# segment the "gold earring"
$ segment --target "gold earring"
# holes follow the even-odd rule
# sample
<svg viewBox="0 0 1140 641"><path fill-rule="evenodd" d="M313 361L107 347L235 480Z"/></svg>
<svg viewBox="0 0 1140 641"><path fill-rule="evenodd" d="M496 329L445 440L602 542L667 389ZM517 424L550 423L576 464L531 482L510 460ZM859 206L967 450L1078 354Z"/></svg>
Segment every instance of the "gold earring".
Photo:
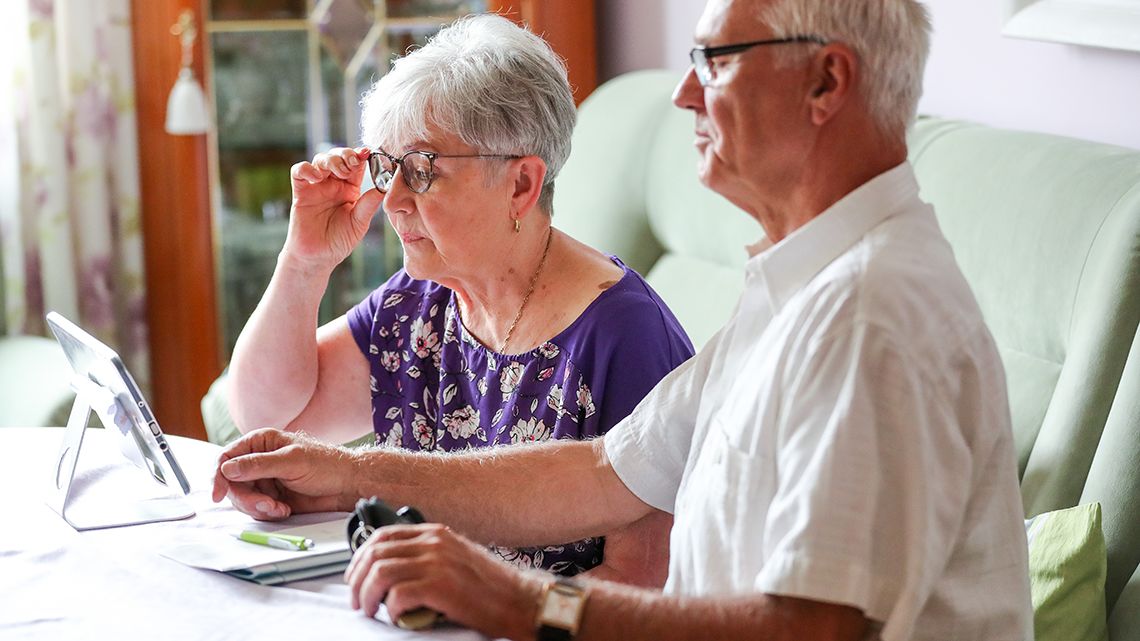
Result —
<svg viewBox="0 0 1140 641"><path fill-rule="evenodd" d="M520 233L521 229L521 226L519 221L516 217L516 219L514 219L514 229L515 233Z"/></svg>

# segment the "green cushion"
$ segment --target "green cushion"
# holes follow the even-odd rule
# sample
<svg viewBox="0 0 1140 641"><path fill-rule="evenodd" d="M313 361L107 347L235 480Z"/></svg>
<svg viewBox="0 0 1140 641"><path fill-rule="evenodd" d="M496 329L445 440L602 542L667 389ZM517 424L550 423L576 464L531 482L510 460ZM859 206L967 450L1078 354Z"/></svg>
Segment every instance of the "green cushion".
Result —
<svg viewBox="0 0 1140 641"><path fill-rule="evenodd" d="M226 395L226 371L212 383L207 393L201 400L201 408L208 441L220 445L225 445L239 438L241 434L229 413Z"/></svg>
<svg viewBox="0 0 1140 641"><path fill-rule="evenodd" d="M1044 513L1026 521L1026 531L1029 544L1029 567L1034 615L1035 636L1037 641L1103 641L1106 637L1105 579L1107 570L1106 549L1102 528L1100 503L1091 503L1071 508Z"/></svg>

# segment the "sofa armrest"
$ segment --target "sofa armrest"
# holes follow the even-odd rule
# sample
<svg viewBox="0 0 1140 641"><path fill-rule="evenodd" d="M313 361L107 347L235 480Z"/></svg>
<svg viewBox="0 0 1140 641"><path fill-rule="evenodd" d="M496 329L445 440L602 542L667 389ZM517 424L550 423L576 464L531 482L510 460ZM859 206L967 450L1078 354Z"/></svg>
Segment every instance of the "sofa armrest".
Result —
<svg viewBox="0 0 1140 641"><path fill-rule="evenodd" d="M72 371L55 340L37 336L14 336L0 338L0 427L12 426L35 427L65 425L74 399L74 393L70 386Z"/></svg>

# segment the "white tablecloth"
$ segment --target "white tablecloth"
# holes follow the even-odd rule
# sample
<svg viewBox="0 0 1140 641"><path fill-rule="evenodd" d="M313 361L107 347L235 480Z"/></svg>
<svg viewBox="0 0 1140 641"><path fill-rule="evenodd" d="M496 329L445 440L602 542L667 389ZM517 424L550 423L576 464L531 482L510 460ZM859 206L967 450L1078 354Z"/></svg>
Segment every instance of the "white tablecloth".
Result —
<svg viewBox="0 0 1140 641"><path fill-rule="evenodd" d="M215 572L189 568L156 553L161 546L193 534L192 528L239 528L251 520L224 503L216 506L208 498L218 448L208 443L175 437L170 442L188 475L193 490L190 499L198 515L188 520L83 532L74 531L42 500L64 430L47 428L0 428L0 639L89 640L149 639L160 640L261 639L272 641L427 639L480 640L480 634L453 627L418 633L404 631L350 609L348 591L338 576L274 587L261 586ZM144 488L154 482L124 459L102 430L88 430L79 458L79 474L101 477L87 491L97 492L127 480Z"/></svg>

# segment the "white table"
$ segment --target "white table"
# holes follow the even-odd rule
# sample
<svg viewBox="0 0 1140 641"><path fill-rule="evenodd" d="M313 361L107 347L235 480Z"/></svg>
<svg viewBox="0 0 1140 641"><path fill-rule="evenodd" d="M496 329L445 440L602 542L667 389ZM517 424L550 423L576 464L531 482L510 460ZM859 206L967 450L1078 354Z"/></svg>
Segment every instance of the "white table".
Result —
<svg viewBox="0 0 1140 641"><path fill-rule="evenodd" d="M483 636L454 626L416 633L404 631L350 609L348 589L337 576L274 587L256 585L219 573L187 567L159 555L156 550L199 527L239 529L250 520L225 503L213 504L209 496L218 446L191 439L168 437L187 474L193 491L189 498L198 514L188 520L83 532L75 532L42 499L64 431L51 428L4 428L0 430L0 639L89 640L150 639L174 640L245 639L284 640L411 639L483 640ZM102 430L88 430L79 459L77 474L100 477L92 492L125 480L145 485L153 482L124 459Z"/></svg>

